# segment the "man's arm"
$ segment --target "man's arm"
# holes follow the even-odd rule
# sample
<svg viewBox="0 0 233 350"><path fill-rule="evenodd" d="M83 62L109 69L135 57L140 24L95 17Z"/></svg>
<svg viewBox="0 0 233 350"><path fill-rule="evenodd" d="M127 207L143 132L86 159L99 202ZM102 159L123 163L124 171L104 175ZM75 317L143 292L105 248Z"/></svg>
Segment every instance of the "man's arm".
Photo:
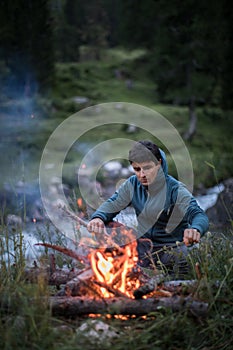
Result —
<svg viewBox="0 0 233 350"><path fill-rule="evenodd" d="M203 209L199 206L196 200L184 185L180 185L178 190L179 192L178 199L179 197L178 203L177 203L180 211L184 213L183 214L190 226L190 227L184 230L183 240L186 245L189 245L195 243L199 243L200 239L209 228L209 221L207 216Z"/></svg>
<svg viewBox="0 0 233 350"><path fill-rule="evenodd" d="M189 207L187 211L187 217L191 227L187 229L184 230L184 233L183 240L186 245L197 243L201 240L200 239L208 229L209 225L209 221L207 216L203 210L198 204L195 198L193 197L192 196Z"/></svg>
<svg viewBox="0 0 233 350"><path fill-rule="evenodd" d="M129 205L131 201L132 191L133 187L129 180L126 180L119 188L110 198L100 205L100 207L92 214L91 219L88 225L88 230L97 233L102 233L105 228L105 224L113 220L113 219L118 213Z"/></svg>
<svg viewBox="0 0 233 350"><path fill-rule="evenodd" d="M200 236L203 236L206 231L208 230L209 226L209 220L206 214L202 208L198 205L196 199L193 197L192 197L187 213L188 220L192 228L198 230L196 231L200 232Z"/></svg>

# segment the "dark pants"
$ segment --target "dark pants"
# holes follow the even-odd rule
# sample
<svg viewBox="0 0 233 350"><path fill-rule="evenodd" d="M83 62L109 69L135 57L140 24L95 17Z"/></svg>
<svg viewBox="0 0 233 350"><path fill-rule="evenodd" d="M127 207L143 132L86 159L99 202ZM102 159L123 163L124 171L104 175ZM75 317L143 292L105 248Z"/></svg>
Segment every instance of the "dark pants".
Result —
<svg viewBox="0 0 233 350"><path fill-rule="evenodd" d="M141 267L150 268L154 268L158 269L164 273L176 278L185 278L189 270L189 266L187 260L187 256L189 251L187 247L183 244L178 245L176 244L159 244L155 245L148 239L138 239L138 243L137 248L138 252L139 264Z"/></svg>

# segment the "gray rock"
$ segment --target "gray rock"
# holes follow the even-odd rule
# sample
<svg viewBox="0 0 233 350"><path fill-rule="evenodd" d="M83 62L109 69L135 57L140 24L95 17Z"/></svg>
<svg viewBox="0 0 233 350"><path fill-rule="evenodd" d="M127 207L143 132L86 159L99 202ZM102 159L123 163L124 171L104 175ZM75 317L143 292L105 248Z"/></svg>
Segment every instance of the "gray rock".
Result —
<svg viewBox="0 0 233 350"><path fill-rule="evenodd" d="M84 96L75 96L74 98L73 96L73 101L78 104L84 104L89 103L89 98L88 98Z"/></svg>
<svg viewBox="0 0 233 350"><path fill-rule="evenodd" d="M7 218L6 221L7 225L13 226L22 227L23 223L22 218L19 216L13 214L9 214L8 216L7 214Z"/></svg>
<svg viewBox="0 0 233 350"><path fill-rule="evenodd" d="M82 323L82 324L77 330L77 335L81 335L87 337L91 342L95 343L99 343L99 344L103 342L105 343L112 339L113 338L119 337L119 335L117 331L112 327L111 327L106 323L100 320L90 320Z"/></svg>

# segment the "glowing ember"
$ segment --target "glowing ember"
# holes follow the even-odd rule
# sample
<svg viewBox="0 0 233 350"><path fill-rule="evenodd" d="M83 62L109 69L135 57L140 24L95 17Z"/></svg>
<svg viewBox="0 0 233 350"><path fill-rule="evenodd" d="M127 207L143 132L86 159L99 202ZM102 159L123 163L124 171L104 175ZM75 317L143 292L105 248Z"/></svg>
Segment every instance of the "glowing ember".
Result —
<svg viewBox="0 0 233 350"><path fill-rule="evenodd" d="M78 198L77 200L77 204L79 208L82 208L83 204L82 198Z"/></svg>

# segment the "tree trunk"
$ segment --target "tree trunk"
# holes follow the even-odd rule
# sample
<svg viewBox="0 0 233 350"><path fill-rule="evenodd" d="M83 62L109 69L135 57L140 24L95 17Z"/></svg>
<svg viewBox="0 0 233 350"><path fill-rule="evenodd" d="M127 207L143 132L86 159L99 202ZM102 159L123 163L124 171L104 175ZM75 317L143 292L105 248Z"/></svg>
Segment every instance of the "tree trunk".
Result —
<svg viewBox="0 0 233 350"><path fill-rule="evenodd" d="M184 139L188 141L191 141L196 132L197 124L197 117L195 109L195 96L193 96L190 98L189 109L189 124L188 129L185 133L184 135Z"/></svg>

